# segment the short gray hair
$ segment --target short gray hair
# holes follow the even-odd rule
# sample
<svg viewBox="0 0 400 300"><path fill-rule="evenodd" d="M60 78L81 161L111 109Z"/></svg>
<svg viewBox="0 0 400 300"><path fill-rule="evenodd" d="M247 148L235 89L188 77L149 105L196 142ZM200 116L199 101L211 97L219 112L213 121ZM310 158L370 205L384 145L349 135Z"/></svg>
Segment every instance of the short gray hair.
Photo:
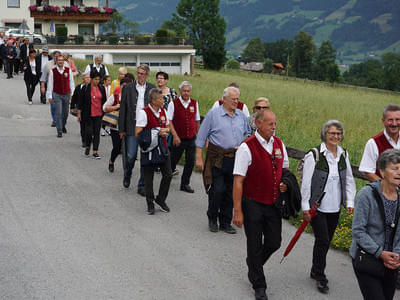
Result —
<svg viewBox="0 0 400 300"><path fill-rule="evenodd" d="M396 149L387 149L389 150L385 150L378 158L377 162L377 166L379 170L385 170L389 164L396 164L400 163L400 150Z"/></svg>
<svg viewBox="0 0 400 300"><path fill-rule="evenodd" d="M320 134L321 140L324 142L326 142L326 134L331 126L335 126L342 134L341 141L343 141L344 137L344 129L342 123L337 120L329 120L323 125Z"/></svg>
<svg viewBox="0 0 400 300"><path fill-rule="evenodd" d="M140 64L137 68L137 69L141 69L145 71L147 75L151 72L150 71L149 65L145 64Z"/></svg>
<svg viewBox="0 0 400 300"><path fill-rule="evenodd" d="M382 119L385 119L386 117L386 113L390 111L400 111L400 106L396 104L390 104L388 105L384 108L383 113Z"/></svg>
<svg viewBox="0 0 400 300"><path fill-rule="evenodd" d="M126 67L120 67L118 70L118 72L122 74L126 74L127 72L127 71Z"/></svg>
<svg viewBox="0 0 400 300"><path fill-rule="evenodd" d="M228 87L224 89L222 97L224 100L227 97L230 91L233 91L239 94L237 95L240 95L240 90L238 88L234 87Z"/></svg>
<svg viewBox="0 0 400 300"><path fill-rule="evenodd" d="M158 99L159 95L162 94L162 90L158 88L154 88L150 90L149 95L149 102L153 102L151 101Z"/></svg>
<svg viewBox="0 0 400 300"><path fill-rule="evenodd" d="M90 76L90 72L85 72L87 73L82 73L81 76L82 80L85 76Z"/></svg>
<svg viewBox="0 0 400 300"><path fill-rule="evenodd" d="M99 54L96 54L93 59L94 59L94 62L97 58L101 58L103 61L103 55Z"/></svg>
<svg viewBox="0 0 400 300"><path fill-rule="evenodd" d="M179 89L180 89L185 86L189 86L192 91L192 84L188 81L184 81L179 85Z"/></svg>

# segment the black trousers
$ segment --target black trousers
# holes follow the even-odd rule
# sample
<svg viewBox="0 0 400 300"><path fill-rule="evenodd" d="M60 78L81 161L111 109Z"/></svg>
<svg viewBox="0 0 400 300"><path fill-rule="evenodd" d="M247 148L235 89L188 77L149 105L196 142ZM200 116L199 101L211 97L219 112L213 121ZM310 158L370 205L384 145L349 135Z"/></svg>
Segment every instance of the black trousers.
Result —
<svg viewBox="0 0 400 300"><path fill-rule="evenodd" d="M86 139L85 127L86 127L85 123L82 119L80 122L80 132L82 144L86 145L85 139Z"/></svg>
<svg viewBox="0 0 400 300"><path fill-rule="evenodd" d="M163 164L151 166L141 166L141 169L143 169L144 175L144 179L146 198L147 202L153 201L155 198L154 194L153 185L154 174L157 167L159 167L162 175L162 177L159 188L157 199L162 202L165 202L168 195L170 184L172 178L171 161L170 156L168 156L167 161Z"/></svg>
<svg viewBox="0 0 400 300"><path fill-rule="evenodd" d="M7 57L6 61L7 67L6 65L7 73L7 78L14 77L12 76L13 74L13 68L14 60L12 59L8 59Z"/></svg>
<svg viewBox="0 0 400 300"><path fill-rule="evenodd" d="M44 83L45 90L43 94L40 88L40 92L41 94L40 98L42 103L46 103L46 96L47 86L47 82Z"/></svg>
<svg viewBox="0 0 400 300"><path fill-rule="evenodd" d="M28 101L32 101L32 98L36 88L37 83L38 85L39 79L36 75L32 75L34 76L29 76L25 81L25 85L26 85Z"/></svg>
<svg viewBox="0 0 400 300"><path fill-rule="evenodd" d="M313 251L312 267L311 271L315 274L317 280L326 282L325 267L326 269L326 258L330 243L333 237L339 218L340 212L334 213L326 213L317 211L317 216L312 220L311 225L313 229L315 240Z"/></svg>
<svg viewBox="0 0 400 300"><path fill-rule="evenodd" d="M111 129L110 132L111 132L111 136L113 147L111 154L110 160L113 164L120 153L121 151L121 147L122 141L119 134L119 132L120 131Z"/></svg>
<svg viewBox="0 0 400 300"><path fill-rule="evenodd" d="M220 224L225 225L231 224L232 219L233 201L232 196L233 180L233 176L234 158L224 157L221 169L214 167L212 169L212 184L208 194L208 201L209 199L207 215L210 220L215 221L219 220Z"/></svg>
<svg viewBox="0 0 400 300"><path fill-rule="evenodd" d="M175 170L178 163L184 152L185 152L185 163L183 171L181 178L181 185L187 185L190 183L190 179L194 165L195 159L195 148L196 150L195 141L195 137L190 139L181 139L181 144L176 148L173 144L171 147L171 166L172 170Z"/></svg>
<svg viewBox="0 0 400 300"><path fill-rule="evenodd" d="M354 259L353 261L353 268L358 281L361 292L363 296L364 300L392 300L394 296L396 287L396 282L398 274L397 271L386 268L385 269L384 277L377 277L361 272L357 271L354 267Z"/></svg>
<svg viewBox="0 0 400 300"><path fill-rule="evenodd" d="M266 262L272 254L280 248L281 242L282 221L279 212L275 206L276 205L266 205L243 197L242 208L244 216L244 227L247 240L247 257L246 261L248 266L248 277L254 289L267 287L263 267Z"/></svg>
<svg viewBox="0 0 400 300"><path fill-rule="evenodd" d="M85 125L85 132L86 136L85 141L86 143L86 147L90 147L93 141L93 151L97 151L99 147L100 141L100 133L102 116L97 116L95 117L89 117L89 119L84 121Z"/></svg>

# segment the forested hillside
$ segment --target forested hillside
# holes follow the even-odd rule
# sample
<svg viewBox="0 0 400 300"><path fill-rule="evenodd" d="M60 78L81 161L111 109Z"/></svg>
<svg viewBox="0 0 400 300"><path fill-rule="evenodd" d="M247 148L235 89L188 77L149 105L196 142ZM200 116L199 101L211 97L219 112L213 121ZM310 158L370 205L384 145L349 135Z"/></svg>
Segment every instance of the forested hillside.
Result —
<svg viewBox="0 0 400 300"><path fill-rule="evenodd" d="M324 40L331 40L334 46L338 51L338 58L347 61L364 59L368 55L380 54L385 51L390 51L400 52L400 4L395 0L256 0L220 0L220 12L227 22L227 45L228 53L236 55L240 54L250 38L259 36L263 41L274 41L281 38L292 39L301 29L312 34L317 45ZM109 0L110 5L124 13L129 18L140 23L140 32L147 32L151 33L158 29L161 23L173 13L179 0L148 1L128 0Z"/></svg>

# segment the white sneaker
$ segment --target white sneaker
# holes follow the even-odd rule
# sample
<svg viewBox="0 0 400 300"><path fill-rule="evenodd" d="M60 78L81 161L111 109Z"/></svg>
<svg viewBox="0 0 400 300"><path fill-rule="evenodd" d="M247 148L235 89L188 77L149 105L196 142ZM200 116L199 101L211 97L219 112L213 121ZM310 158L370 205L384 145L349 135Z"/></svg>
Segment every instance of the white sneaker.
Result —
<svg viewBox="0 0 400 300"><path fill-rule="evenodd" d="M106 131L102 128L101 129L101 133L100 131L101 135L101 136L105 136L106 135Z"/></svg>
<svg viewBox="0 0 400 300"><path fill-rule="evenodd" d="M33 104L32 101L29 101L28 104L31 105Z"/></svg>
<svg viewBox="0 0 400 300"><path fill-rule="evenodd" d="M176 176L179 175L179 170L176 169L172 171L172 176Z"/></svg>

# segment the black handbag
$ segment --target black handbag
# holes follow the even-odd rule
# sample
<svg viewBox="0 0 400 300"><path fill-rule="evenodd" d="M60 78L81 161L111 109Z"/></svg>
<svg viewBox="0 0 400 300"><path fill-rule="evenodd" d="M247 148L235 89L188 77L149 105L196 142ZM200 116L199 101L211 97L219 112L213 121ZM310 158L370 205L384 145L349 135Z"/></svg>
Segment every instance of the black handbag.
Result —
<svg viewBox="0 0 400 300"><path fill-rule="evenodd" d="M365 251L358 246L357 245L357 249L355 258L354 263L354 267L357 271L378 277L384 277L385 267L382 260L379 258L377 258L373 255Z"/></svg>

